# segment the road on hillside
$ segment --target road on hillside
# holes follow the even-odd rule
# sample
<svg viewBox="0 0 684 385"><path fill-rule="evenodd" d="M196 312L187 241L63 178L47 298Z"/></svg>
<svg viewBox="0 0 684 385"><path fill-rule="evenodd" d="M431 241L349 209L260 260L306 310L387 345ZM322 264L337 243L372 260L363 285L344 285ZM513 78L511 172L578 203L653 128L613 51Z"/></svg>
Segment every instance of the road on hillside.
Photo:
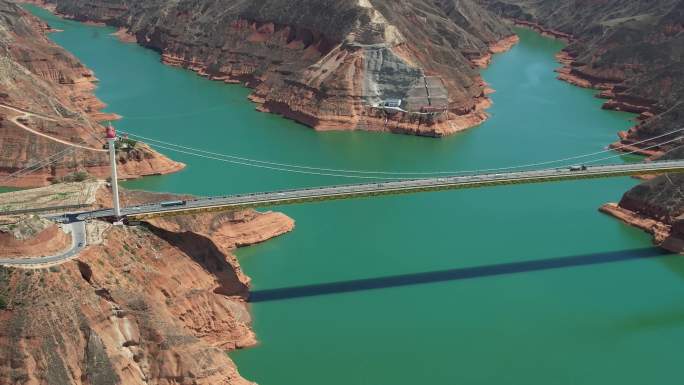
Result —
<svg viewBox="0 0 684 385"><path fill-rule="evenodd" d="M24 267L37 266L62 262L70 259L78 255L86 246L86 229L85 222L81 221L68 223L63 225L70 229L72 241L69 249L56 255L26 258L0 259L0 265Z"/></svg>
<svg viewBox="0 0 684 385"><path fill-rule="evenodd" d="M39 114L30 112L14 107L0 103L0 107L8 109L23 115L21 115L10 118L10 121L21 128L31 133L48 139L62 144L81 149L97 152L107 152L108 150L99 148L95 148L74 143L48 135L39 131L33 129L20 122L19 119L32 116L51 121L55 121L55 119Z"/></svg>

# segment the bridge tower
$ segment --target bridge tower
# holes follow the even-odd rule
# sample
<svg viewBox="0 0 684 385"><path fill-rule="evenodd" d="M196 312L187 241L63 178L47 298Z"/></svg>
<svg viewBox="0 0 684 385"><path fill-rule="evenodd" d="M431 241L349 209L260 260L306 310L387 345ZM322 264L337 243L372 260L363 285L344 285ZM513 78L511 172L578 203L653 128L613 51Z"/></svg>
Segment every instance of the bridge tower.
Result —
<svg viewBox="0 0 684 385"><path fill-rule="evenodd" d="M111 182L113 198L113 207L116 218L120 218L121 216L118 188L118 181L116 159L116 142L117 138L115 130L110 123L107 129L106 134L106 138L108 143L109 149L109 153L111 168Z"/></svg>

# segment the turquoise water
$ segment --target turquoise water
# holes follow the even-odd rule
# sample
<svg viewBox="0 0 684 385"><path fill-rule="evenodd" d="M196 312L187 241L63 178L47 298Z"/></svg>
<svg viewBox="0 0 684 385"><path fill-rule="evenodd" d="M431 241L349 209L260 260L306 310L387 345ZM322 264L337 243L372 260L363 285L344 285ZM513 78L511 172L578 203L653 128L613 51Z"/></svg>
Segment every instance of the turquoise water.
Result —
<svg viewBox="0 0 684 385"><path fill-rule="evenodd" d="M19 188L7 187L0 187L0 193L2 193L16 191L20 190Z"/></svg>
<svg viewBox="0 0 684 385"><path fill-rule="evenodd" d="M243 376L264 385L289 384L612 384L679 384L681 376L681 341L684 336L684 262L674 255L544 270L558 257L583 257L586 263L654 254L648 235L597 212L599 205L616 200L636 181L626 178L444 192L278 207L298 222L295 232L238 252L243 269L253 278L253 322L261 345L231 354ZM464 170L541 161L597 151L616 139L616 131L629 127L632 115L602 110L593 93L555 80L553 56L563 45L526 30L520 30L521 44L496 58L482 76L496 91L490 119L478 128L442 140L385 134L357 132L318 133L278 116L255 112L245 88L205 80L190 72L161 65L158 54L135 45L122 43L109 35L113 30L61 20L32 6L30 10L64 32L50 35L95 71L101 82L96 94L123 118L116 127L154 138L212 151L274 161L337 168L383 170ZM189 167L177 174L127 182L129 188L207 195L351 182L340 178L282 173L196 158L160 149ZM453 269L485 266L461 280ZM527 265L501 267L501 263L537 261ZM421 277L409 274L435 272Z"/></svg>

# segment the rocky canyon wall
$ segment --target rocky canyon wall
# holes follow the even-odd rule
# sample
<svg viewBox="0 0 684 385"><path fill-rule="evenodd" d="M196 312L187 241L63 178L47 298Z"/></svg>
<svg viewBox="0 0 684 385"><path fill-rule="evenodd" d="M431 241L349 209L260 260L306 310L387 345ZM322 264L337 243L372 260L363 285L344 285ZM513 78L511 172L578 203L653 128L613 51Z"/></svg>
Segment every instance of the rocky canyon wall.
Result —
<svg viewBox="0 0 684 385"><path fill-rule="evenodd" d="M251 319L245 303L249 282L232 253L236 247L263 241L292 230L293 220L279 213L259 213L247 211L159 220L137 227L89 225L89 237L102 238L99 244L91 243L78 259L48 269L32 270L0 268L0 383L5 384L112 385L249 384L239 373L225 351L253 345L257 341L250 327ZM145 193L125 192L125 199L134 202L169 198Z"/></svg>
<svg viewBox="0 0 684 385"><path fill-rule="evenodd" d="M233 83L244 83L255 89L251 99L263 110L281 114L320 130L341 129L379 130L430 136L442 136L476 125L486 118L484 111L487 105L485 86L477 70L478 65L485 65L492 53L510 47L515 41L512 30L498 18L472 1L345 0L331 1L298 0L294 1L272 0L257 2L244 0L231 2L186 0L178 1L151 0L135 1L48 0L57 12L77 20L102 22L122 28L139 43L160 52L165 63L185 67L211 79ZM403 99L400 110L383 108L378 105L389 99Z"/></svg>
<svg viewBox="0 0 684 385"><path fill-rule="evenodd" d="M102 179L109 175L107 154L103 150L104 127L97 122L117 118L111 114L102 113L103 103L92 94L97 80L91 71L65 50L48 40L45 34L48 27L13 3L4 0L0 0L0 49L2 55L0 65L0 185L22 187L44 185L74 172L85 171ZM119 153L119 164L122 178L128 178L179 171L184 165L172 161L141 143L135 148ZM16 177L8 177L28 167L35 171L27 174L21 173ZM43 165L53 159L55 163Z"/></svg>

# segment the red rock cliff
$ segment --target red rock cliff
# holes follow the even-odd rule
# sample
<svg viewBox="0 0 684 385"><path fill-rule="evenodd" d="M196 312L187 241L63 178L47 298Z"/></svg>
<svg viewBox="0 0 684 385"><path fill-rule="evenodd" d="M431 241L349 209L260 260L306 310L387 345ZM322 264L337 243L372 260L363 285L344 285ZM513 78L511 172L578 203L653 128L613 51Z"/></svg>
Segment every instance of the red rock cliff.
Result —
<svg viewBox="0 0 684 385"><path fill-rule="evenodd" d="M248 282L232 253L235 247L262 241L291 230L294 222L281 213L241 212L157 220L143 227L110 227L105 231L102 244L89 246L78 259L49 269L35 270L0 269L0 383L103 384L217 385L250 383L240 376L225 351L255 344L255 335L250 329L250 316L245 304ZM128 200L147 200L150 195L127 193Z"/></svg>
<svg viewBox="0 0 684 385"><path fill-rule="evenodd" d="M491 53L510 47L512 31L495 16L471 1L415 1L359 0L325 1L299 0L292 3L275 0L260 2L238 0L227 10L222 2L187 1L173 4L119 0L105 3L86 0L54 0L57 11L75 19L102 22L123 27L143 45L159 51L165 63L190 69L212 79L233 83L244 83L256 89L250 99L259 104L259 110L278 113L320 130L357 129L403 133L439 137L479 124L486 118L485 86L475 67L486 62ZM381 108L380 103L390 99L403 99L400 109Z"/></svg>
<svg viewBox="0 0 684 385"><path fill-rule="evenodd" d="M48 27L16 6L3 0L0 4L0 50L3 56L0 89L0 185L23 187L45 185L65 175L79 171L86 171L95 176L104 178L109 175L107 154L102 150L104 129L97 121L112 119L116 117L99 111L105 106L93 95L96 80L91 72L66 51L49 41L44 34ZM129 151L121 152L119 162L122 177L128 178L179 171L184 165L172 161L142 144ZM27 168L34 171L30 173L16 173Z"/></svg>

